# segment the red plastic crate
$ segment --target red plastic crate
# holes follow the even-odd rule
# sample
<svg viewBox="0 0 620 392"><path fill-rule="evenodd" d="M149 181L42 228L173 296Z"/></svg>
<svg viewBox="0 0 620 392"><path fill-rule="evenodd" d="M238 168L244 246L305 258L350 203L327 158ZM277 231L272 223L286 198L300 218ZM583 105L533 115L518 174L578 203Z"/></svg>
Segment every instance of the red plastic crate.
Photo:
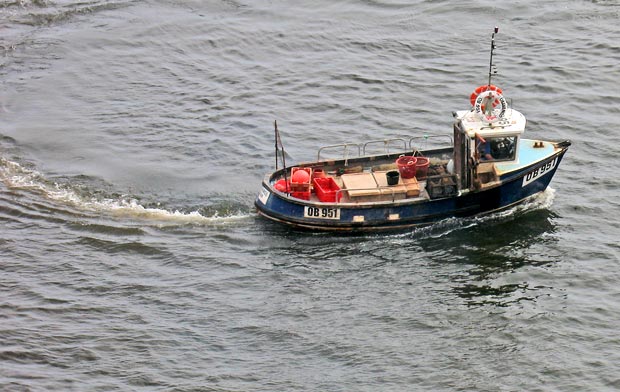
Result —
<svg viewBox="0 0 620 392"><path fill-rule="evenodd" d="M292 193L291 191L291 196L296 198L306 200L310 200L311 193L310 191L306 191L300 192L293 191Z"/></svg>
<svg viewBox="0 0 620 392"><path fill-rule="evenodd" d="M326 177L324 178L314 178L313 181L314 189L318 198L322 202L336 202L336 195L338 195L338 200L339 202L343 194L337 192L341 189L332 177Z"/></svg>
<svg viewBox="0 0 620 392"><path fill-rule="evenodd" d="M306 192L310 191L311 178L312 174L312 168L293 167L291 170L291 178L289 179L292 192ZM306 182L294 182L295 177L295 173L300 170L308 173L307 180Z"/></svg>

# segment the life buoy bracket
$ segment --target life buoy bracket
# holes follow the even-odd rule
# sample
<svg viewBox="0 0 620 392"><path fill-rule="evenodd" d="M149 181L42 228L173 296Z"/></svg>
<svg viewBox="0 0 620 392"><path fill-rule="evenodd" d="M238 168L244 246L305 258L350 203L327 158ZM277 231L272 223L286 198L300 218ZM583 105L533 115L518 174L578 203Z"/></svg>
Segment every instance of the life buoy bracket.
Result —
<svg viewBox="0 0 620 392"><path fill-rule="evenodd" d="M479 94L474 101L474 111L482 121L492 123L494 123L504 118L507 107L507 103L502 94L495 90L488 90ZM499 108L494 107L497 100ZM488 104L492 102L492 106Z"/></svg>

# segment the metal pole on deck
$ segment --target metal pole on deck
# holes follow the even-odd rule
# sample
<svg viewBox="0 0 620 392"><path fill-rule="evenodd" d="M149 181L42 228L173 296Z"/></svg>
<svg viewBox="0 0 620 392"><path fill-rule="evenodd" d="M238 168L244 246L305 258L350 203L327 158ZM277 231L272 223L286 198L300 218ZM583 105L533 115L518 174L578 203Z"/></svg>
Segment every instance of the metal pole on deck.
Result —
<svg viewBox="0 0 620 392"><path fill-rule="evenodd" d="M278 168L278 140L277 123L275 119L274 122L274 131L275 151L275 169L277 172Z"/></svg>
<svg viewBox="0 0 620 392"><path fill-rule="evenodd" d="M274 120L274 124L276 137L276 149L278 148L278 143L280 147L282 152L282 157L284 173L284 177L286 186L286 193L290 193L289 185L288 184L287 171L285 157L285 153L284 149L279 132L277 125L277 121ZM277 151L276 150L276 155L277 155Z"/></svg>

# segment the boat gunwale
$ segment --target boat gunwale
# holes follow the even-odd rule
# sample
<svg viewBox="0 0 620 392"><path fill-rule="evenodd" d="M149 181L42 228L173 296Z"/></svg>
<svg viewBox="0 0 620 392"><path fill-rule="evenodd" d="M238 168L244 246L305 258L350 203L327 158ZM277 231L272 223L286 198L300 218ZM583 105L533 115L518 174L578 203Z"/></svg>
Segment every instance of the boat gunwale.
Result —
<svg viewBox="0 0 620 392"><path fill-rule="evenodd" d="M274 179L282 175L283 172L290 168L283 168L271 173L265 175L263 182L263 186L273 195L288 202L305 206L315 206L352 209L369 209L378 207L397 206L402 206L433 202L454 198L458 198L465 194L478 192L482 192L499 187L521 177L523 172L534 169L550 159L564 154L570 145L560 145L569 141L558 142L550 141L545 141L553 144L556 150L551 154L526 166L517 168L509 172L503 173L499 180L484 186L482 190L473 190L465 189L459 190L455 196L450 196L432 199L420 197L395 200L355 202L326 202L300 199L276 190L272 183ZM393 154L386 154L384 155L377 155L355 158L360 162L364 162L390 158ZM328 162L334 165L338 163L348 161L343 159L338 161L330 161L303 162L298 164L299 167L313 167L313 165ZM436 149L423 151L428 153L433 152L437 153L453 151L453 147L444 147ZM347 192L344 188L341 192Z"/></svg>

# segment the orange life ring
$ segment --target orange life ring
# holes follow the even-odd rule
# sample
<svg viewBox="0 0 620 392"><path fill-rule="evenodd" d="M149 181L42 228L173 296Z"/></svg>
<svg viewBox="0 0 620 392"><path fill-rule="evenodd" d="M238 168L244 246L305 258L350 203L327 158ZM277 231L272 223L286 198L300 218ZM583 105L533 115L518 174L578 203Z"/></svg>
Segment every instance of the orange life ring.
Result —
<svg viewBox="0 0 620 392"><path fill-rule="evenodd" d="M502 88L497 87L494 85L484 85L477 87L474 91L470 96L470 102L473 107L475 104L476 99L482 92L489 91L494 91L502 95L503 93L501 89ZM499 100L497 100L493 102L493 107L495 107L500 104Z"/></svg>

